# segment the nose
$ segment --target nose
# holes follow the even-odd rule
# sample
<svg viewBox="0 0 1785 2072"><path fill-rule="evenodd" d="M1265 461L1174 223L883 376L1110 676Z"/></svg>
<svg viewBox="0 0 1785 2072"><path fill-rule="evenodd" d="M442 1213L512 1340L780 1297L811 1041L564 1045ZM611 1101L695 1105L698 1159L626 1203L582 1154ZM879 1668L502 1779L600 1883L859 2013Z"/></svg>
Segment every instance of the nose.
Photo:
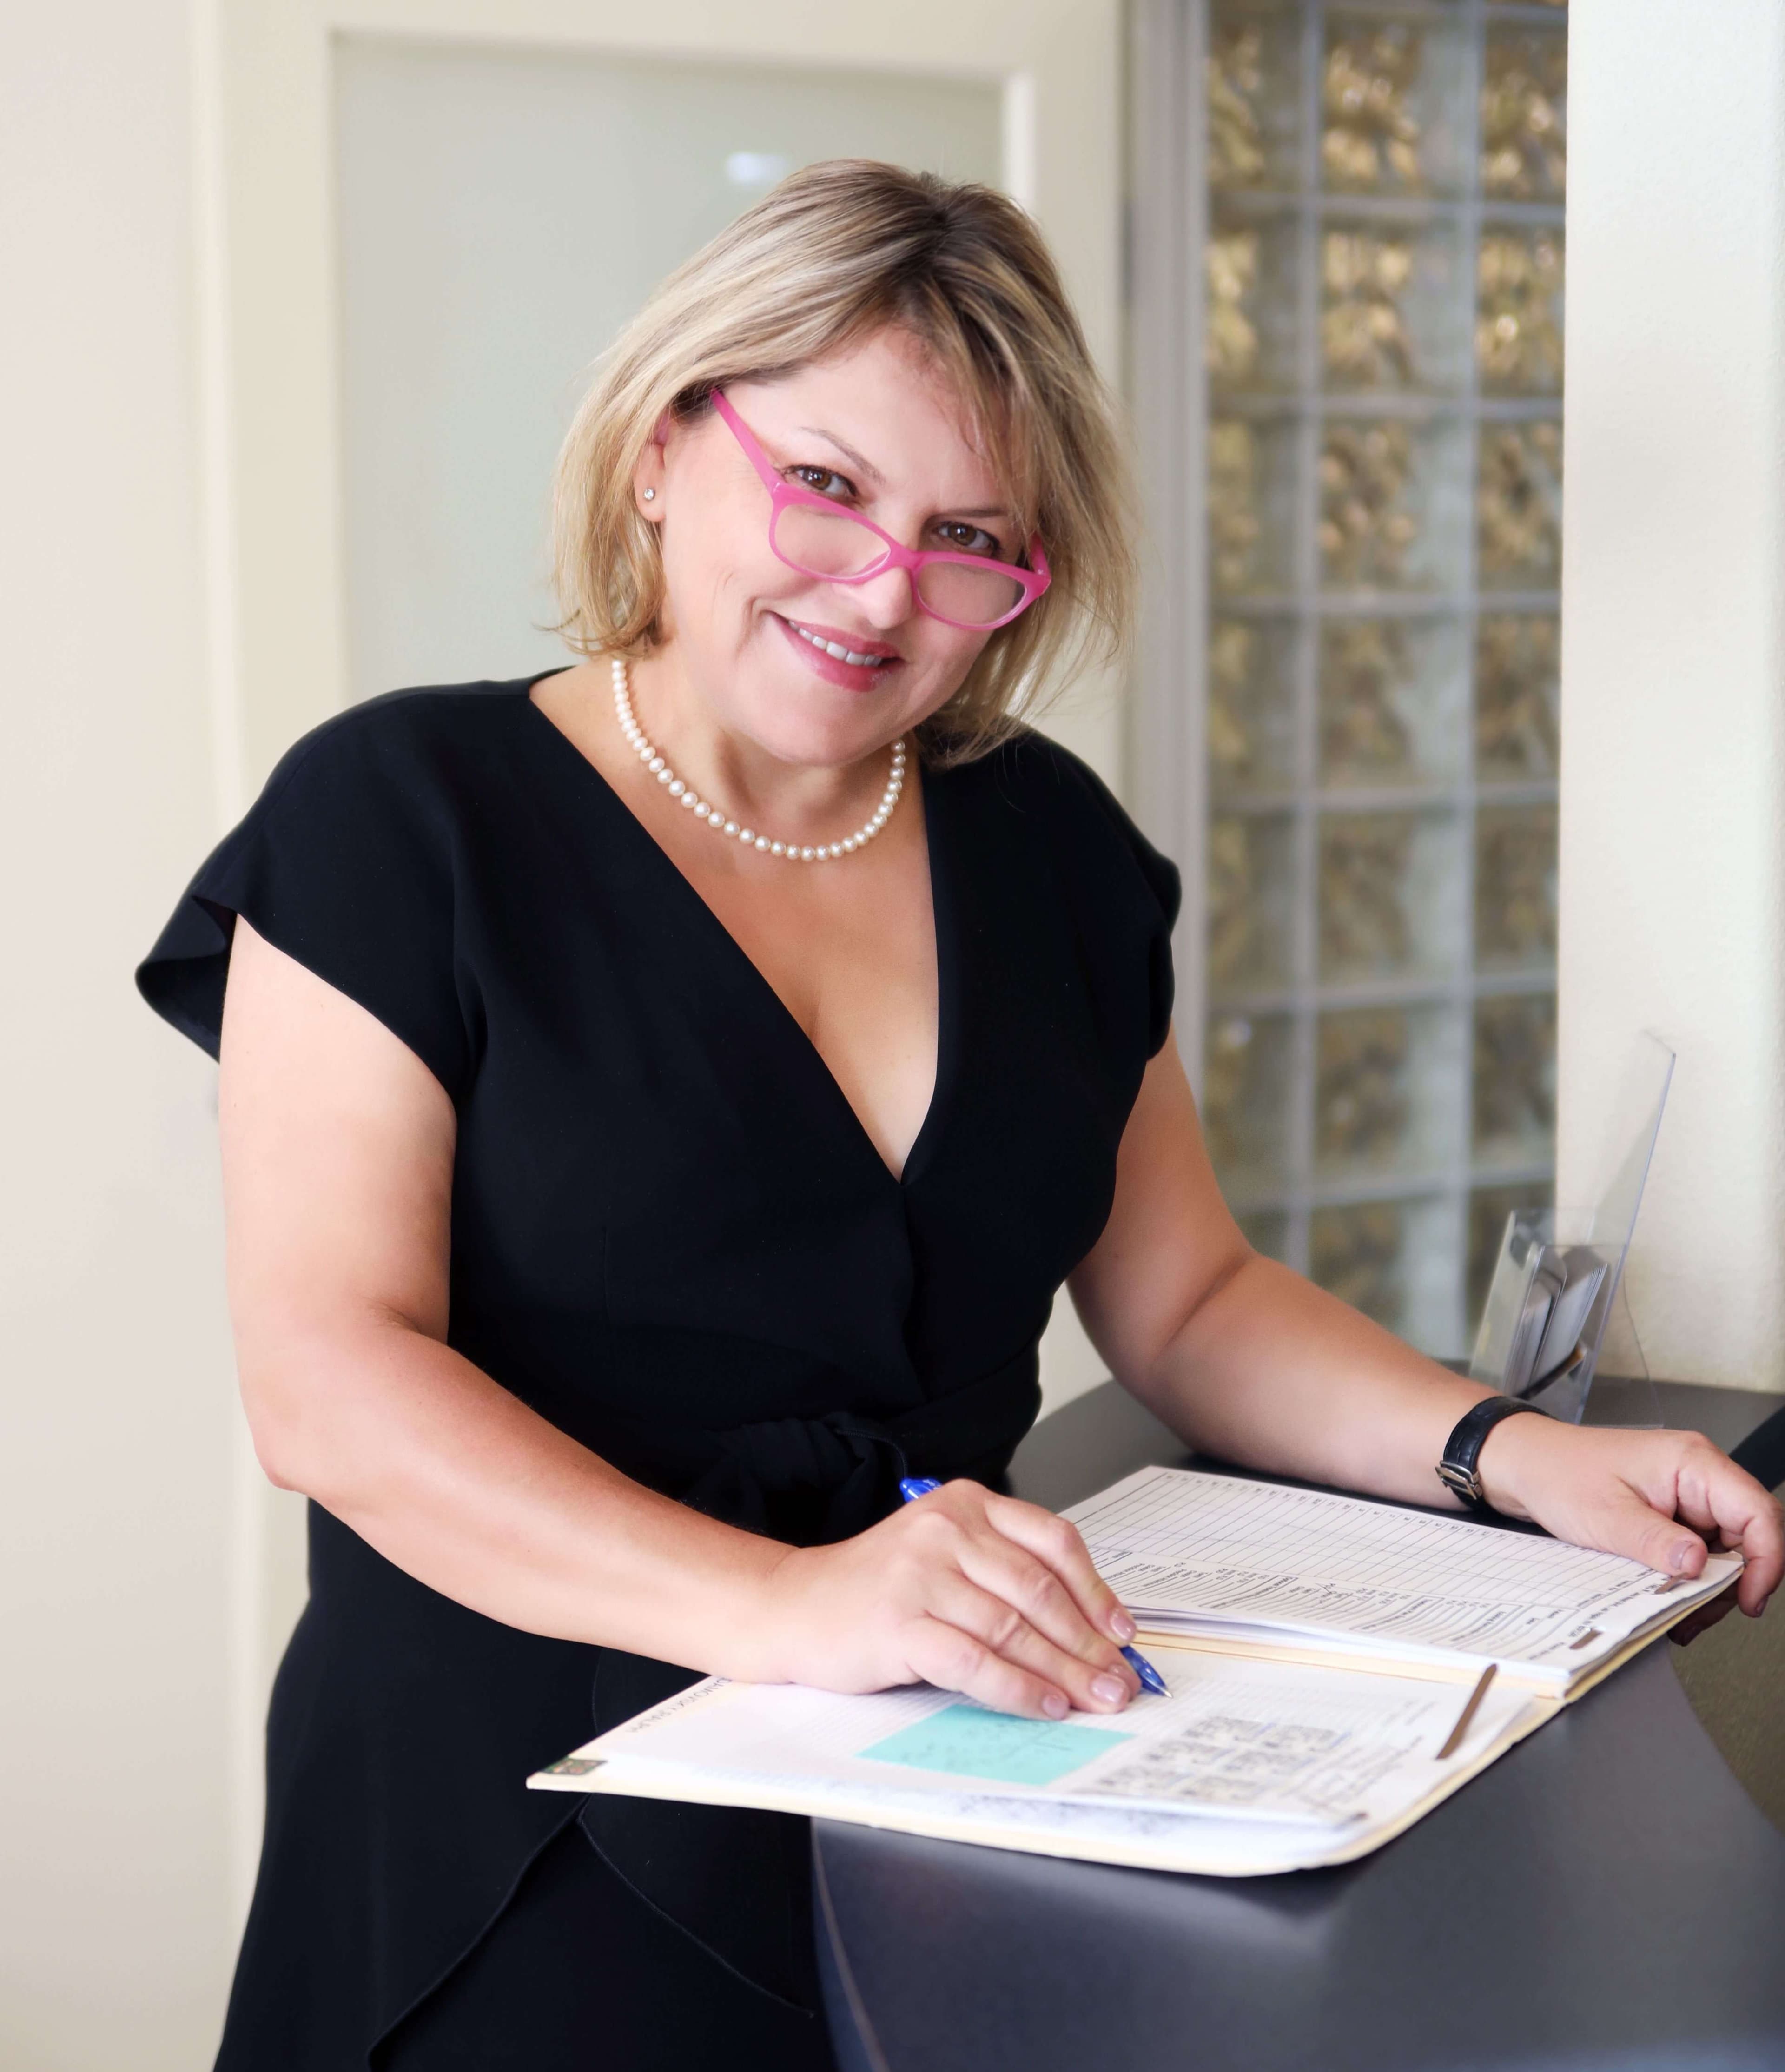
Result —
<svg viewBox="0 0 1785 2072"><path fill-rule="evenodd" d="M877 633L886 635L914 616L916 609L912 571L890 566L866 580L846 586L843 593Z"/></svg>

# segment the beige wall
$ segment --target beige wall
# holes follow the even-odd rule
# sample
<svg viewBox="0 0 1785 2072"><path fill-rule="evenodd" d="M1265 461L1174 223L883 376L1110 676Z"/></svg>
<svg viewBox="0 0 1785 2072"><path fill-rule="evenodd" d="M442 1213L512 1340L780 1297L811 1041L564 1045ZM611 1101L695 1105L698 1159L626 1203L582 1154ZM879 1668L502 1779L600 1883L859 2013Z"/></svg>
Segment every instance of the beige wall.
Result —
<svg viewBox="0 0 1785 2072"><path fill-rule="evenodd" d="M6 678L0 710L0 871L6 980L0 1312L0 2063L21 2072L190 2072L213 2045L228 1967L227 1700L232 1381L221 1312L211 1067L136 1003L130 973L216 827L199 563L186 25L180 0L90 0L9 10L0 80L0 271L8 306L0 401Z"/></svg>
<svg viewBox="0 0 1785 2072"><path fill-rule="evenodd" d="M1652 1371L1734 1386L1785 1388L1785 8L1771 0L1575 0L1571 11L1562 713L1559 1201L1572 1205L1588 1190L1622 1064L1639 1030L1653 1028L1679 1056L1630 1268L1631 1305Z"/></svg>

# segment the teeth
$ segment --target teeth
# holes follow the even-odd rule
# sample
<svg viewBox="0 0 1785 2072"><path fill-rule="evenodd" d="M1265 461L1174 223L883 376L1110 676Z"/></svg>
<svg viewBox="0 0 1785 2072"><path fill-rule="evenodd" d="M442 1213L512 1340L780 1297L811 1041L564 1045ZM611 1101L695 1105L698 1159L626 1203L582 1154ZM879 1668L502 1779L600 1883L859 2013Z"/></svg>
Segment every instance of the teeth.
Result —
<svg viewBox="0 0 1785 2072"><path fill-rule="evenodd" d="M844 645L824 639L796 624L792 629L803 639L834 657L853 665L875 667L882 666L890 657L859 653L847 649Z"/></svg>

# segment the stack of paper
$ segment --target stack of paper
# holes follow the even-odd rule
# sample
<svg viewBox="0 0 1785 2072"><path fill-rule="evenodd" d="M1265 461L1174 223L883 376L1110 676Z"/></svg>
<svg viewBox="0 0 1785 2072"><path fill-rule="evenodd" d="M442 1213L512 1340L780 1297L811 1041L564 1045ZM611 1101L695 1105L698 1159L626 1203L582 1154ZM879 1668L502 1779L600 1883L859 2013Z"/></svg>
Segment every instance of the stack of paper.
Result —
<svg viewBox="0 0 1785 2072"><path fill-rule="evenodd" d="M1720 1592L1740 1571L1738 1556L1713 1556L1699 1581L1686 1586L1635 1562L1539 1536L1326 1492L1158 1466L1142 1470L1063 1514L1078 1526L1100 1572L1143 1626L1208 1640L1415 1665L1497 1665L1501 1673L1550 1696L1570 1696L1679 1617L1682 1606Z"/></svg>
<svg viewBox="0 0 1785 2072"><path fill-rule="evenodd" d="M1056 1725L997 1714L927 1686L859 1696L710 1679L606 1734L529 1781L535 1787L771 1808L1045 1853L1225 1875L1252 1875L1347 1860L1381 1845L1739 1571L1735 1556L1714 1556L1697 1582L1680 1587L1637 1564L1537 1537L1314 1491L1192 1471L1146 1469L1071 1511L1101 1571L1134 1613L1169 1696L1139 1697L1120 1716L1074 1715Z"/></svg>

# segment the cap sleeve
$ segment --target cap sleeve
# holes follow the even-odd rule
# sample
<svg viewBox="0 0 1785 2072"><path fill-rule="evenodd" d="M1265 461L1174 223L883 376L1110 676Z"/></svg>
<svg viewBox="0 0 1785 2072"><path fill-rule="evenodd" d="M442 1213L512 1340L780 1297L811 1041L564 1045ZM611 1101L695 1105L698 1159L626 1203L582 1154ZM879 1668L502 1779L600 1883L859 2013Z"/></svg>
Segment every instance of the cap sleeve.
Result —
<svg viewBox="0 0 1785 2072"><path fill-rule="evenodd" d="M1149 1058L1157 1055L1167 1040L1174 1011L1175 985L1172 935L1181 908L1182 881L1178 867L1149 842L1124 813L1133 857L1157 908L1158 918L1150 931L1150 991Z"/></svg>
<svg viewBox="0 0 1785 2072"><path fill-rule="evenodd" d="M1108 787L1088 766L1056 749L1113 829L1133 871L1127 882L1146 946L1149 987L1148 1057L1156 1056L1170 1033L1174 1001L1174 971L1171 939L1182 904L1182 880L1178 867L1148 840Z"/></svg>
<svg viewBox="0 0 1785 2072"><path fill-rule="evenodd" d="M302 740L282 761L251 812L204 863L135 977L142 996L165 1019L215 1057L219 1050L224 989L236 918L244 915L258 934L371 1013L418 1056L458 1103L467 1086L471 1065L467 980L455 955L453 832L440 775L401 711L384 701L340 715Z"/></svg>

